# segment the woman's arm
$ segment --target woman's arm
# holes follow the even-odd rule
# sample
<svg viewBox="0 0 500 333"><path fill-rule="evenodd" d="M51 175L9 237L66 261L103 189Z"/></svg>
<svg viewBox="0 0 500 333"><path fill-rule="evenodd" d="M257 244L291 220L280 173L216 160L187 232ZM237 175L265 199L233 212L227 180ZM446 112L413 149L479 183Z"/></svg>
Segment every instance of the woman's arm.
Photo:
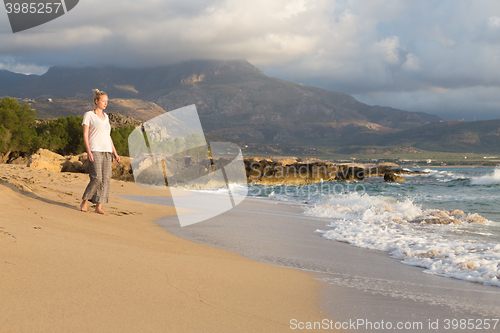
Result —
<svg viewBox="0 0 500 333"><path fill-rule="evenodd" d="M112 139L110 137L111 143L113 154L114 156L116 161L118 162L120 161L120 157L117 153Z"/></svg>
<svg viewBox="0 0 500 333"><path fill-rule="evenodd" d="M94 159L92 153L90 149L89 140L89 126L84 124L83 127L83 136L85 148L88 155L88 158L90 162L94 162Z"/></svg>

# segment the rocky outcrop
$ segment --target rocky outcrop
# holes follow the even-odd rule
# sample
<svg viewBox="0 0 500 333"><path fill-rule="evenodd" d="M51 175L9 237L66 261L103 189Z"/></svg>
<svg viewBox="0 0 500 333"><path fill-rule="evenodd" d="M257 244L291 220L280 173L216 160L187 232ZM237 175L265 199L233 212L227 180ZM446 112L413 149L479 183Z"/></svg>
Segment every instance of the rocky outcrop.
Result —
<svg viewBox="0 0 500 333"><path fill-rule="evenodd" d="M424 174L428 172L406 170L401 168L393 169L387 166L369 166L355 163L339 164L323 161L318 159L270 158L245 157L244 162L248 183L266 185L298 185L311 184L325 181L361 181L369 177L384 177L384 181L405 181L399 174ZM88 173L89 163L86 153L74 156L63 156L40 148L36 153L29 157L27 165L29 167L58 172L65 172ZM172 172L178 174L177 181L188 181L204 175L211 168L210 163L206 165L200 162L192 161L192 157L184 157L182 161L178 160L174 164L166 162L166 167ZM134 181L130 157L120 157L120 164L113 160L112 169L112 178L117 180ZM157 172L154 167L162 164L157 161L151 166L151 170L141 173L142 182L150 183L149 177L156 178ZM213 162L216 169L224 168L232 160L218 159Z"/></svg>
<svg viewBox="0 0 500 333"><path fill-rule="evenodd" d="M302 161L294 159L279 159L247 157L244 160L248 183L267 185L287 184L292 185L297 185L310 184L325 181L362 181L366 178L373 177L384 177L384 181L404 181L405 179L398 174L425 174L428 172L416 171L411 171L399 168L393 169L386 165L370 166L354 163L338 164L322 161L317 159Z"/></svg>
<svg viewBox="0 0 500 333"><path fill-rule="evenodd" d="M120 158L120 163L113 161L112 166L112 179L128 181L134 181L133 170L132 172L130 157L122 156Z"/></svg>
<svg viewBox="0 0 500 333"><path fill-rule="evenodd" d="M89 171L89 162L87 157L87 153L84 153L79 155L73 156L65 156L66 160L63 162L61 172L69 172L84 173L88 173Z"/></svg>
<svg viewBox="0 0 500 333"><path fill-rule="evenodd" d="M27 166L31 168L41 169L50 171L59 172L88 173L89 171L89 161L86 153L74 156L64 156L57 154L45 149L39 149L36 153L30 156L28 160ZM133 174L129 157L120 157L120 164L113 160L112 167L112 178L119 180L134 181Z"/></svg>
<svg viewBox="0 0 500 333"><path fill-rule="evenodd" d="M393 182L400 182L405 181L405 178L397 175L393 172L388 172L384 174L384 181Z"/></svg>
<svg viewBox="0 0 500 333"><path fill-rule="evenodd" d="M86 153L74 156L63 156L52 152L46 149L39 149L36 153L30 156L26 165L31 168L41 169L50 171L61 172L67 172L88 173L88 162Z"/></svg>
<svg viewBox="0 0 500 333"><path fill-rule="evenodd" d="M397 164L392 162L382 162L377 165L380 167L385 167L397 168L401 167Z"/></svg>
<svg viewBox="0 0 500 333"><path fill-rule="evenodd" d="M205 78L205 74L203 73L202 72L199 76L195 74L193 74L186 78L181 80L181 84L186 85L193 84L203 81Z"/></svg>
<svg viewBox="0 0 500 333"><path fill-rule="evenodd" d="M336 164L318 160L310 162L305 162L285 163L269 159L263 159L259 161L254 158L244 160L247 176L248 183L253 183L266 185L283 184L297 185L317 183L323 181L333 181L337 180L344 181L362 181L366 176L366 169L361 167L345 164Z"/></svg>
<svg viewBox="0 0 500 333"><path fill-rule="evenodd" d="M12 158L14 159L8 161L8 164L27 165L29 158L27 157L19 156L15 158Z"/></svg>
<svg viewBox="0 0 500 333"><path fill-rule="evenodd" d="M245 160L245 167L247 174L247 179L249 183L256 183L265 185L282 184L299 185L319 182L322 180L326 181L335 179L338 169L336 166L330 163L302 163L298 162L286 165L278 162L266 160L256 161L251 161Z"/></svg>
<svg viewBox="0 0 500 333"><path fill-rule="evenodd" d="M121 114L119 113L107 112L110 124L113 128L119 128L127 126L140 126L143 122Z"/></svg>
<svg viewBox="0 0 500 333"><path fill-rule="evenodd" d="M64 156L54 153L46 149L39 149L36 153L30 156L28 162L27 167L51 171L60 172L62 171L63 163L67 160Z"/></svg>

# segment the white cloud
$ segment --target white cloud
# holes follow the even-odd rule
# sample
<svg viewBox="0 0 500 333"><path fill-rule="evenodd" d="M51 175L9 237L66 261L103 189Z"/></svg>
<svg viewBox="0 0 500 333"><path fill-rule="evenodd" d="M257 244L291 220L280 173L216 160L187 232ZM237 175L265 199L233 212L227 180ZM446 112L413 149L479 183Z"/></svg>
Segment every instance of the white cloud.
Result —
<svg viewBox="0 0 500 333"><path fill-rule="evenodd" d="M285 7L284 11L274 14L274 17L280 19L287 19L297 15L307 10L306 6L306 2L303 0L297 0L299 1L294 1L287 4Z"/></svg>
<svg viewBox="0 0 500 333"><path fill-rule="evenodd" d="M37 74L39 75L45 73L49 68L45 66L39 66L35 64L31 63L19 63L12 57L2 57L0 60L0 69L7 70L13 72L25 74Z"/></svg>
<svg viewBox="0 0 500 333"><path fill-rule="evenodd" d="M439 41L443 46L450 47L456 44L456 41L450 38L446 38L443 33L440 27L436 25L429 33L428 36L429 39Z"/></svg>
<svg viewBox="0 0 500 333"><path fill-rule="evenodd" d="M411 53L408 53L406 57L406 61L403 63L402 68L406 71L420 71L421 69L420 65L420 61L418 57Z"/></svg>
<svg viewBox="0 0 500 333"><path fill-rule="evenodd" d="M495 16L491 16L490 18L489 16L488 23L489 27L495 28L499 28L500 26L500 17Z"/></svg>
<svg viewBox="0 0 500 333"><path fill-rule="evenodd" d="M375 43L374 47L375 53L379 53L386 62L392 64L396 64L400 62L399 55L399 51L401 47L398 36L393 36L383 39L382 41Z"/></svg>
<svg viewBox="0 0 500 333"><path fill-rule="evenodd" d="M436 114L446 119L458 119L473 120L475 116L477 120L499 119L498 105L500 105L500 87L490 87L479 86L475 87L470 87L454 89L448 89L441 87L425 87L421 90L409 92L380 92L361 95L354 95L357 99L370 104L388 105L405 110L412 111L421 111ZM477 100L481 100L480 105Z"/></svg>

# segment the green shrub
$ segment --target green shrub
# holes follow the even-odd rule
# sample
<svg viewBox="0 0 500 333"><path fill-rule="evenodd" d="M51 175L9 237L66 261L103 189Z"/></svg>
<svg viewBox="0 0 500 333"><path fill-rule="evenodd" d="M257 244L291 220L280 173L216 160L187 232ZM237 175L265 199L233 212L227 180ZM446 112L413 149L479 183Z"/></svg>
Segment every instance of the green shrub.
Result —
<svg viewBox="0 0 500 333"><path fill-rule="evenodd" d="M35 128L35 111L31 109L28 103L22 106L13 98L5 98L0 101L0 152L5 154L10 152L25 153L29 153L33 150L37 135Z"/></svg>

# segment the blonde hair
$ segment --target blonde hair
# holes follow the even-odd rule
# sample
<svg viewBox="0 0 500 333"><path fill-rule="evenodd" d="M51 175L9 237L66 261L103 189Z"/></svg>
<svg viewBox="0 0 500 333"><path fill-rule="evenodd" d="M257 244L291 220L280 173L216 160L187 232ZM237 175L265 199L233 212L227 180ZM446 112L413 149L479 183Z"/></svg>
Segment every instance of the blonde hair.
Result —
<svg viewBox="0 0 500 333"><path fill-rule="evenodd" d="M95 89L93 90L94 94L94 104L97 105L97 101L99 101L101 96L106 95L107 95L104 91L100 91L97 89Z"/></svg>

